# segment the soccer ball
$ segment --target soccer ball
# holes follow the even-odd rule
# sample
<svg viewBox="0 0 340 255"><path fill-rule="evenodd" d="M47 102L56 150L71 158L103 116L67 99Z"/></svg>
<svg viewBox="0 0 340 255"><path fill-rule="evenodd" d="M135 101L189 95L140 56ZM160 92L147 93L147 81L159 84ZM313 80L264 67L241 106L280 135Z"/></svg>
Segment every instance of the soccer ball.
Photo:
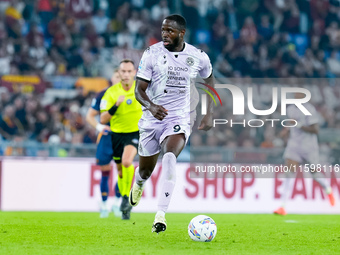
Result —
<svg viewBox="0 0 340 255"><path fill-rule="evenodd" d="M198 215L191 220L188 227L188 233L191 239L195 241L205 242L209 242L213 240L215 237L217 232L217 228L216 224L213 219L208 216L204 215Z"/></svg>

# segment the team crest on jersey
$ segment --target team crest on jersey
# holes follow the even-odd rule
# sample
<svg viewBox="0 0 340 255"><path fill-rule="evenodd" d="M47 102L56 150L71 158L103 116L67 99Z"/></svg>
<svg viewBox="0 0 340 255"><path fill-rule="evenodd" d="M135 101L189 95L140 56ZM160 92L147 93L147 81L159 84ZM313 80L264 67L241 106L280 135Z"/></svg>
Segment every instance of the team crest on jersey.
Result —
<svg viewBox="0 0 340 255"><path fill-rule="evenodd" d="M194 59L191 57L187 57L186 62L189 66L193 66L194 64Z"/></svg>
<svg viewBox="0 0 340 255"><path fill-rule="evenodd" d="M133 100L129 99L125 102L129 105L133 102L131 101Z"/></svg>

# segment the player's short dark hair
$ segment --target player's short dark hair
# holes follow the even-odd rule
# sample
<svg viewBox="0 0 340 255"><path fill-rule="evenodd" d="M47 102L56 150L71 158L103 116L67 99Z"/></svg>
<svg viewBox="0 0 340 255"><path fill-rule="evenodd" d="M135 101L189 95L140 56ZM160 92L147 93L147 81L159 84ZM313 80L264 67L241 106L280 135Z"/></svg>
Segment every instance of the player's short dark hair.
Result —
<svg viewBox="0 0 340 255"><path fill-rule="evenodd" d="M167 20L175 21L177 23L179 30L185 30L186 28L186 21L184 17L178 14L172 14L174 15L170 15L164 18Z"/></svg>
<svg viewBox="0 0 340 255"><path fill-rule="evenodd" d="M124 59L120 61L120 64L125 63L130 63L134 66L135 66L134 61L130 59Z"/></svg>

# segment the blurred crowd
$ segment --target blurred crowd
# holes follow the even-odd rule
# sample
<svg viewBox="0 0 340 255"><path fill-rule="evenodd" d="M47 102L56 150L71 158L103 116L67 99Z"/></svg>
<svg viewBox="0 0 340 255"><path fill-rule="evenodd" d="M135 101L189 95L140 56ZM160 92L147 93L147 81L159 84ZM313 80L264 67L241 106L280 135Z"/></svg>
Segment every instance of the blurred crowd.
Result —
<svg viewBox="0 0 340 255"><path fill-rule="evenodd" d="M214 67L215 76L219 79L226 77L246 79L250 77L305 78L335 78L340 76L340 1L336 0L160 0L24 0L2 0L0 4L0 75L11 74L27 75L32 74L42 77L61 76L86 77L110 77L113 69L123 57L132 58L137 64L144 49L160 40L160 28L163 18L172 13L181 13L187 20L187 28L186 40L207 52L210 57ZM32 139L44 143L58 136L59 142L72 143L95 143L95 131L85 123L85 114L90 104L93 93L86 95L79 93L75 99L59 99L47 106L39 103L44 95L34 94L17 94L1 93L0 104L1 115L0 122L1 134L4 140L21 140ZM240 130L228 128L219 132L218 136L207 135L199 137L193 136L194 144L199 144L253 147L268 147L267 142L279 137L279 129L272 129L261 134L253 134L247 129ZM323 99L316 103L324 127L340 128L339 105L325 105L327 93L340 97L336 88L325 85L320 90Z"/></svg>
<svg viewBox="0 0 340 255"><path fill-rule="evenodd" d="M213 36L212 43L217 50L211 54L216 55L215 67L223 76L242 77L246 76L255 77L307 77L311 78L330 77L338 77L340 69L339 55L340 37L339 31L340 2L336 0L265 0L261 1L243 0L232 3L229 1L223 1L222 11L216 13L217 18L212 20Z"/></svg>
<svg viewBox="0 0 340 255"><path fill-rule="evenodd" d="M62 144L80 145L83 144L92 144L96 142L96 130L86 123L85 118L87 111L91 105L92 98L94 97L94 93L90 93L85 97L81 90L76 97L71 99L57 99L51 104L45 105L41 105L43 94L21 94L1 93L0 102L0 140L18 143L26 141L35 141L39 143ZM3 154L16 154L11 151L2 151Z"/></svg>
<svg viewBox="0 0 340 255"><path fill-rule="evenodd" d="M68 144L73 145L92 144L96 143L96 131L85 120L87 111L95 94L91 92L85 95L82 90L78 88L76 96L70 99L58 98L49 104L41 103L45 94L0 93L0 138L4 141L12 141L16 142L31 141L48 144ZM232 149L241 147L250 149L255 148L283 148L286 144L288 137L282 135L283 128L280 121L286 118L280 114L280 106L271 116L261 116L251 115L248 110L246 116L232 116L232 106L233 100L230 93L219 91L224 105L214 108L214 119L225 119L230 122L225 125L217 125L214 129L207 132L199 132L195 126L190 142L194 149L201 146L222 147ZM310 83L308 79L302 82L298 80L290 78L290 82L281 79L265 84L258 84L257 80L250 81L244 78L238 79L227 80L245 91L251 83L254 95L253 100L255 109L269 109L272 104L272 84L283 85L301 83L311 91L312 95L311 102L317 109L320 128L326 130L340 130L340 86L330 86L327 80L318 79L315 85ZM339 147L339 135L330 133L331 137L320 137L320 142L326 151ZM239 124L245 119L263 119L265 124L262 128L250 128L248 124ZM85 156L84 152L80 150L68 153L69 156ZM273 124L265 121L265 119L280 119ZM201 108L198 104L197 111L200 117ZM230 120L240 123L231 125ZM3 154L14 154L10 151ZM252 123L257 126L260 123Z"/></svg>

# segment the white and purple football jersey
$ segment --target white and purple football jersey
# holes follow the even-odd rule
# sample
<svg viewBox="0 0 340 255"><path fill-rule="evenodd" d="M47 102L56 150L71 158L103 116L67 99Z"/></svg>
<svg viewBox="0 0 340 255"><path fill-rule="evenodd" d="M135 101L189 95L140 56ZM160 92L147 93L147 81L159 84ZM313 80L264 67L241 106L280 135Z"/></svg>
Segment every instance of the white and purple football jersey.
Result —
<svg viewBox="0 0 340 255"><path fill-rule="evenodd" d="M294 128L290 128L290 135L285 152L285 157L295 161L300 162L306 161L310 163L318 163L319 153L319 148L317 136L316 134L308 133L297 127L292 127ZM314 106L309 103L304 104L305 108L313 115L305 115L294 105L290 105L287 109L287 116L291 119L293 119L297 121L299 125L305 126L309 126L318 123L318 114Z"/></svg>
<svg viewBox="0 0 340 255"><path fill-rule="evenodd" d="M168 110L168 114L163 121L176 117L186 117L196 108L199 98L198 93L195 87L195 79L198 74L204 79L209 77L212 73L212 67L209 58L206 53L187 43L185 43L184 51L178 52L169 52L164 46L162 41L146 49L143 55L138 68L137 77L138 77L150 82L146 92L151 101L157 105L161 105ZM146 120L156 120L151 113L143 108L143 114L142 118Z"/></svg>
<svg viewBox="0 0 340 255"><path fill-rule="evenodd" d="M183 133L187 143L196 115L195 109L199 100L199 96L195 84L195 79L198 74L204 79L209 77L212 73L212 67L207 54L191 45L186 43L183 51L179 52L169 52L163 45L163 41L146 49L143 55L138 68L137 77L150 82L146 91L149 98L154 104L161 105L168 110L168 115L161 121L155 118L151 113L143 107L143 115L139 122L140 137L138 152L140 156L151 156L160 152L161 148L161 144L166 137L177 134Z"/></svg>

